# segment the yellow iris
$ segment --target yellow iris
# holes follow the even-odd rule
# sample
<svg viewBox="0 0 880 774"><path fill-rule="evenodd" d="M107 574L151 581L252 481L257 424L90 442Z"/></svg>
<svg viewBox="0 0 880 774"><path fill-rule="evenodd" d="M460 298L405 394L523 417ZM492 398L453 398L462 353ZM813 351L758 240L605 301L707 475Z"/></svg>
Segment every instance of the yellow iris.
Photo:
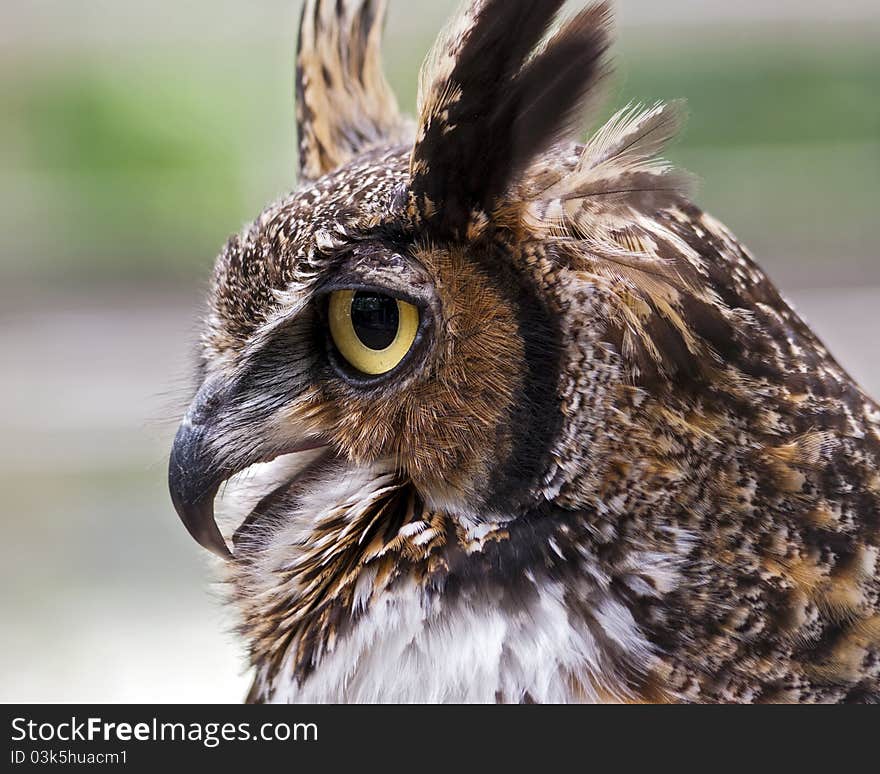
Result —
<svg viewBox="0 0 880 774"><path fill-rule="evenodd" d="M361 322L353 312L357 292L353 290L334 291L330 297L328 313L331 336L338 351L351 366L366 375L380 375L389 372L403 360L414 342L419 326L419 310L414 306L399 299L373 294L371 299L378 300L387 305L396 303L396 330L386 331L388 338L393 337L388 345L379 349L371 347L365 342L370 340Z"/></svg>

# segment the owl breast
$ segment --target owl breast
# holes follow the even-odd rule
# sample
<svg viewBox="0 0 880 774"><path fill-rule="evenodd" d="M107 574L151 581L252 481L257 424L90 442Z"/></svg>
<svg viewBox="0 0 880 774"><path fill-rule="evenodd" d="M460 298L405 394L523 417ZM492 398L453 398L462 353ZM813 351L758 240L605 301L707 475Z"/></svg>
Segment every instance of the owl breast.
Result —
<svg viewBox="0 0 880 774"><path fill-rule="evenodd" d="M571 550L556 530L543 535L537 523L522 533L521 520L454 526L413 499L413 493L389 472L347 469L343 477L336 461L325 460L302 471L294 484L264 499L236 536L236 560L231 570L237 605L245 611L244 628L259 665L250 699L262 702L428 702L572 702L622 701L635 698L625 679L652 664L652 649L625 602L604 579L596 564L590 572L584 555L576 573L556 571L569 563L561 558ZM375 531L370 527L379 513L389 521ZM225 498L241 502L233 483Z"/></svg>
<svg viewBox="0 0 880 774"><path fill-rule="evenodd" d="M572 625L561 599L562 591L557 587L546 588L532 605L518 611L506 611L493 604L491 592L479 598L449 602L439 597L431 599L417 583L410 581L380 595L368 612L320 659L320 668L302 681L289 672L280 675L273 685L265 684L267 700L274 702L490 703L500 701L528 701L545 702L598 701L613 694L624 695L614 675L603 675L601 664L606 658L601 645L588 632ZM608 622L638 650L646 645L624 615L621 620ZM596 680L584 684L583 675L591 672Z"/></svg>

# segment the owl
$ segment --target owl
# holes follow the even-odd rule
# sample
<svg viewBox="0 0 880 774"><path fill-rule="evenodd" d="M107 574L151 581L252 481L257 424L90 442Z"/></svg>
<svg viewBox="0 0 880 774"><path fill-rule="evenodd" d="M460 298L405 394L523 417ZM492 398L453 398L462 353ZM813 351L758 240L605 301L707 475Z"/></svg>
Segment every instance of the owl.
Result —
<svg viewBox="0 0 880 774"><path fill-rule="evenodd" d="M579 143L607 79L611 10L602 2L560 19L562 0L474 0L452 21L421 69L416 119L402 118L379 64L384 0L307 0L302 13L295 75L299 152L299 186L226 244L216 263L200 347L197 391L174 439L168 474L173 505L192 537L217 555L253 669L252 702L877 702L880 698L880 410L825 349L732 234L688 198L689 178L659 157L683 123L680 103L625 107ZM226 515L215 519L215 497Z"/></svg>

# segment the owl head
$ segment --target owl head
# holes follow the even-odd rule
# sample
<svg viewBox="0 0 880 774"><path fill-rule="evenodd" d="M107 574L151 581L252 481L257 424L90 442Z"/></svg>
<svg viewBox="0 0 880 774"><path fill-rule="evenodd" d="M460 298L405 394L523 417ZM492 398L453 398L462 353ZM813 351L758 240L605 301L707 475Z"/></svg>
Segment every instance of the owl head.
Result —
<svg viewBox="0 0 880 774"><path fill-rule="evenodd" d="M680 126L678 106L629 107L617 114L583 146L576 141L607 71L610 9L600 3L558 22L562 0L475 0L444 32L421 70L417 121L402 119L380 67L380 32L386 4L381 0L310 0L304 3L296 64L299 182L293 194L270 206L241 234L230 239L217 260L201 348L198 391L177 433L170 462L170 490L179 515L196 541L224 557L231 552L213 517L213 499L224 481L260 463L320 448L278 491L306 498L313 478L358 482L361 491L402 481L423 506L470 526L496 522L549 503L577 502L619 464L610 449L651 435L636 419L647 394L658 400L672 389L716 378L721 349L738 346L732 314L704 281L704 271L684 224L695 216L681 194L685 179L656 156ZM236 533L236 555L264 527L252 513Z"/></svg>

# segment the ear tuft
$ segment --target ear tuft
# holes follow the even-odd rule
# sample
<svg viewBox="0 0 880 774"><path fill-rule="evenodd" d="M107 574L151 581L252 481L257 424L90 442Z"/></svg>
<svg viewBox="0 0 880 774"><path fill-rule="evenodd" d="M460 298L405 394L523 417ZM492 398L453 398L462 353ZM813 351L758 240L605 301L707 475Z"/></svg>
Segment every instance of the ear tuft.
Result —
<svg viewBox="0 0 880 774"><path fill-rule="evenodd" d="M532 53L549 30L564 0L475 0L441 38L423 70L420 86L418 133L411 160L410 215L425 232L440 238L464 238L474 233L474 224L488 222L507 189L536 157L558 142L570 138L582 121L585 105L606 70L602 61L609 45L610 10L604 2L589 8L567 21L538 52Z"/></svg>
<svg viewBox="0 0 880 774"><path fill-rule="evenodd" d="M374 145L407 142L409 135L408 127L400 115L395 98L383 74L380 55L381 36L387 0L305 0L301 17L296 67L296 89L300 179L313 180L333 170Z"/></svg>

